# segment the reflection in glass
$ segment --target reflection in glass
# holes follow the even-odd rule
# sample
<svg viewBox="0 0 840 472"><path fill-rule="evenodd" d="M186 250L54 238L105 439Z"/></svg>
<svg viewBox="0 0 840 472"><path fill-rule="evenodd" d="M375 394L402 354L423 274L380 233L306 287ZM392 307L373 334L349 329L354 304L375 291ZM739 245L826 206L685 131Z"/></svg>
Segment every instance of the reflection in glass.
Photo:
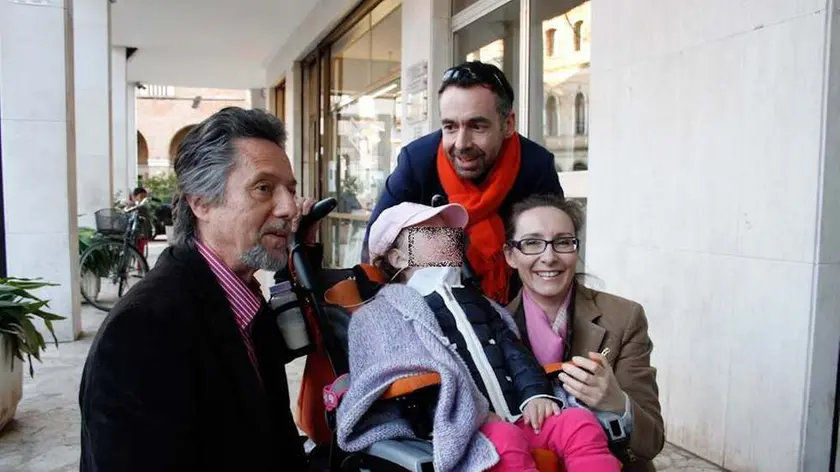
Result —
<svg viewBox="0 0 840 472"><path fill-rule="evenodd" d="M454 33L455 64L477 60L495 65L502 70L515 91L518 90L519 32L519 2L513 1L497 9Z"/></svg>
<svg viewBox="0 0 840 472"><path fill-rule="evenodd" d="M399 2L385 1L378 6L332 46L330 91L331 139L326 157L325 176L325 195L338 198L338 208L330 217L330 233L325 250L328 263L336 267L349 267L360 262L361 245L367 221L384 186L385 179L396 165L396 158L401 145L401 90L400 83L401 57L401 9Z"/></svg>
<svg viewBox="0 0 840 472"><path fill-rule="evenodd" d="M532 54L531 70L542 71L541 78L531 82L530 117L532 139L542 137L542 144L555 155L555 164L558 172L588 170L588 162L590 38L591 24L590 1L570 0L547 1L532 0L533 18L531 37L534 50L543 54Z"/></svg>

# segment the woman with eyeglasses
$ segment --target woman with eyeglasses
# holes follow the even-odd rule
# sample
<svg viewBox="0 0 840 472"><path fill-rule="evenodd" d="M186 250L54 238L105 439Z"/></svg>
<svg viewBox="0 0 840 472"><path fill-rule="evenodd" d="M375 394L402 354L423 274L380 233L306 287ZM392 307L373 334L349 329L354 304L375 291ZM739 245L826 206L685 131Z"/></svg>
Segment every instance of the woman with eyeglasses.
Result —
<svg viewBox="0 0 840 472"><path fill-rule="evenodd" d="M583 223L583 210L576 203L555 195L531 196L514 205L507 223L504 252L507 263L517 271L523 287L518 296L507 306L518 326L523 341L542 365L558 362L564 363L559 382L579 403L595 411L611 440L611 449L624 464L623 471L654 471L652 460L663 448L664 435L655 370L649 363L653 346L648 334L648 325L642 306L635 302L585 287L576 273L578 258L578 235Z"/></svg>

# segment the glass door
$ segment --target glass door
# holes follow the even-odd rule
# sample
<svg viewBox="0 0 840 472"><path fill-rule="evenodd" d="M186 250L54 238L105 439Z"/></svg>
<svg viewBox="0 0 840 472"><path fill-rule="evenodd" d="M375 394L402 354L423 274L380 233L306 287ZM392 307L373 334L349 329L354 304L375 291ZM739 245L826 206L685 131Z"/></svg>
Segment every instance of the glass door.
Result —
<svg viewBox="0 0 840 472"><path fill-rule="evenodd" d="M319 131L320 112L319 107L319 62L316 55L303 63L301 68L302 78L302 108L302 154L300 163L301 175L299 193L303 196L319 199L320 195L318 191L316 178L318 174L316 164L320 157L319 153L321 137Z"/></svg>
<svg viewBox="0 0 840 472"><path fill-rule="evenodd" d="M369 217L384 187L385 180L396 165L396 157L400 149L401 117L401 4L394 1L384 1L374 8L335 42L330 47L328 82L327 123L323 174L325 186L322 195L337 197L339 206L328 218L327 228L329 245L325 245L326 264L336 267L349 267L359 263L363 238Z"/></svg>

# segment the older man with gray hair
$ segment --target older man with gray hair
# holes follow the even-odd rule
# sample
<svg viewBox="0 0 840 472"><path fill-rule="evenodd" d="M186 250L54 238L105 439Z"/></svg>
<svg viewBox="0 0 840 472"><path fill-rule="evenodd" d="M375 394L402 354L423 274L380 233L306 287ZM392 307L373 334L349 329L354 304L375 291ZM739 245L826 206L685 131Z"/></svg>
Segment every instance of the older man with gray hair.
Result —
<svg viewBox="0 0 840 472"><path fill-rule="evenodd" d="M181 143L175 163L179 194L175 212L175 243L162 253L155 268L113 308L99 330L87 357L80 388L82 423L81 471L306 470L306 459L290 409L290 402L284 365L288 357L282 337L253 276L258 269L277 271L287 264L287 242L300 217L311 209L313 201L296 198L296 181L284 147L286 135L282 122L265 112L228 107L196 126Z"/></svg>

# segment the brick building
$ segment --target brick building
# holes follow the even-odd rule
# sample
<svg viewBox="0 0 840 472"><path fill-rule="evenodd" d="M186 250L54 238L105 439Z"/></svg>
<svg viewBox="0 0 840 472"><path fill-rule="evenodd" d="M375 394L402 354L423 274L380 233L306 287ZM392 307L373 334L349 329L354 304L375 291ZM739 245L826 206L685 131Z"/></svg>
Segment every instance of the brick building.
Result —
<svg viewBox="0 0 840 472"><path fill-rule="evenodd" d="M158 85L142 85L137 88L136 99L138 162L138 174L144 178L169 172L174 155L181 140L193 126L222 108L229 106L251 107L250 93L246 90L177 87Z"/></svg>

